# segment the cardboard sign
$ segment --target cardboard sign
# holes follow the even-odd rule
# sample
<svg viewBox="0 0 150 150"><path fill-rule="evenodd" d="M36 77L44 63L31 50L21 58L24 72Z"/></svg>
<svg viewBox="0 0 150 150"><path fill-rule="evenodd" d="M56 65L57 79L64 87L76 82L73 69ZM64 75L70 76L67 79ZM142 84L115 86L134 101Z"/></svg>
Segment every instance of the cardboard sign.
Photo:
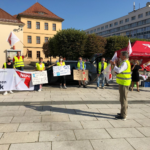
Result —
<svg viewBox="0 0 150 150"><path fill-rule="evenodd" d="M32 75L32 83L33 85L44 84L48 83L47 72L48 71L35 71L37 72L33 72Z"/></svg>
<svg viewBox="0 0 150 150"><path fill-rule="evenodd" d="M71 65L67 65L63 66L53 66L53 74L54 76L58 76L71 75L70 66Z"/></svg>
<svg viewBox="0 0 150 150"><path fill-rule="evenodd" d="M85 80L83 81L88 81L88 72L90 71L86 70L85 71L79 70L80 71L76 70L73 70L73 79L76 80L83 80L81 81Z"/></svg>

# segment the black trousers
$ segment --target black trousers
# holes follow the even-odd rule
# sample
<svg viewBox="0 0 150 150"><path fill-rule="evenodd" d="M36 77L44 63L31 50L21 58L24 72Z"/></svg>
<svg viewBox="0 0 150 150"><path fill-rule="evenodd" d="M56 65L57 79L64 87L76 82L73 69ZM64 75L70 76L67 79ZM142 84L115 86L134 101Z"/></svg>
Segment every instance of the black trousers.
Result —
<svg viewBox="0 0 150 150"><path fill-rule="evenodd" d="M60 84L66 84L66 76L60 76Z"/></svg>

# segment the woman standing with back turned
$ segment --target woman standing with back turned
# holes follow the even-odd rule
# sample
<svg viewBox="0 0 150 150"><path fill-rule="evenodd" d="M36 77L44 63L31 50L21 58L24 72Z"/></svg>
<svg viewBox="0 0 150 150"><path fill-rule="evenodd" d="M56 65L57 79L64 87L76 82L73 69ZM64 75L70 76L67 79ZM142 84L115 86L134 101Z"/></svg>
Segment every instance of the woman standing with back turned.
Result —
<svg viewBox="0 0 150 150"><path fill-rule="evenodd" d="M60 76L60 88L62 88L62 84L64 84L64 89L67 89L66 84L66 77L64 76ZM65 62L63 61L63 57L60 57L59 60L59 62L57 62L57 66L65 66Z"/></svg>

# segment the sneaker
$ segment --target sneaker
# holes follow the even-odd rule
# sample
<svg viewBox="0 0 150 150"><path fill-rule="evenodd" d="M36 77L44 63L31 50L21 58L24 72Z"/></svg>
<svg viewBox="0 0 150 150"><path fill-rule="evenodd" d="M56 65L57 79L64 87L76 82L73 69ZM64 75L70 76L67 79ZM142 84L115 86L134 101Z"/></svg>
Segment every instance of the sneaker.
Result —
<svg viewBox="0 0 150 150"><path fill-rule="evenodd" d="M78 88L81 88L81 85L79 85Z"/></svg>
<svg viewBox="0 0 150 150"><path fill-rule="evenodd" d="M67 89L66 85L65 87L64 85L64 89Z"/></svg>
<svg viewBox="0 0 150 150"><path fill-rule="evenodd" d="M97 87L97 91L99 88L100 87Z"/></svg>
<svg viewBox="0 0 150 150"><path fill-rule="evenodd" d="M87 86L85 85L82 87L87 88Z"/></svg>
<svg viewBox="0 0 150 150"><path fill-rule="evenodd" d="M38 92L41 92L42 90L43 89L39 89Z"/></svg>
<svg viewBox="0 0 150 150"><path fill-rule="evenodd" d="M109 84L106 84L106 86L109 86Z"/></svg>
<svg viewBox="0 0 150 150"><path fill-rule="evenodd" d="M7 91L3 93L4 96L8 94Z"/></svg>
<svg viewBox="0 0 150 150"><path fill-rule="evenodd" d="M105 89L105 87L100 87L103 89Z"/></svg>
<svg viewBox="0 0 150 150"><path fill-rule="evenodd" d="M118 116L121 116L121 113L117 113ZM126 117L127 117L127 116L126 115Z"/></svg>
<svg viewBox="0 0 150 150"><path fill-rule="evenodd" d="M60 85L60 89L62 89L62 85Z"/></svg>
<svg viewBox="0 0 150 150"><path fill-rule="evenodd" d="M122 117L122 116L116 116L115 119L125 120L124 121L127 119Z"/></svg>
<svg viewBox="0 0 150 150"><path fill-rule="evenodd" d="M14 92L10 91L9 90L10 94L14 94L12 93Z"/></svg>

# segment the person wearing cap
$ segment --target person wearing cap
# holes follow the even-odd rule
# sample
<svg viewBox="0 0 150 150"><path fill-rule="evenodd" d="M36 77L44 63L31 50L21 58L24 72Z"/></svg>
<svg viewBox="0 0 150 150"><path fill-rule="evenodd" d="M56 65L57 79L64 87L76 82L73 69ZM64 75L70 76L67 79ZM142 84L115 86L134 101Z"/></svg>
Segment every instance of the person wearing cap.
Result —
<svg viewBox="0 0 150 150"><path fill-rule="evenodd" d="M24 58L26 58L29 50L27 48L27 52L25 56L21 56L21 52L19 50L17 53L17 57L16 55L13 59L14 65L14 69L16 69L22 71L24 70Z"/></svg>
<svg viewBox="0 0 150 150"><path fill-rule="evenodd" d="M13 62L12 64L11 59L8 55L7 60L8 61L3 64L3 69L8 69L6 68L10 69L13 69ZM4 96L8 94L8 92L6 90L3 94ZM10 94L14 94L12 93L14 92L10 91L9 90Z"/></svg>
<svg viewBox="0 0 150 150"><path fill-rule="evenodd" d="M43 62L43 58L41 56L39 59L39 63L36 63L35 70L38 71L44 71L45 69L45 64ZM42 85L38 85L40 86L38 92L41 92L42 90Z"/></svg>

